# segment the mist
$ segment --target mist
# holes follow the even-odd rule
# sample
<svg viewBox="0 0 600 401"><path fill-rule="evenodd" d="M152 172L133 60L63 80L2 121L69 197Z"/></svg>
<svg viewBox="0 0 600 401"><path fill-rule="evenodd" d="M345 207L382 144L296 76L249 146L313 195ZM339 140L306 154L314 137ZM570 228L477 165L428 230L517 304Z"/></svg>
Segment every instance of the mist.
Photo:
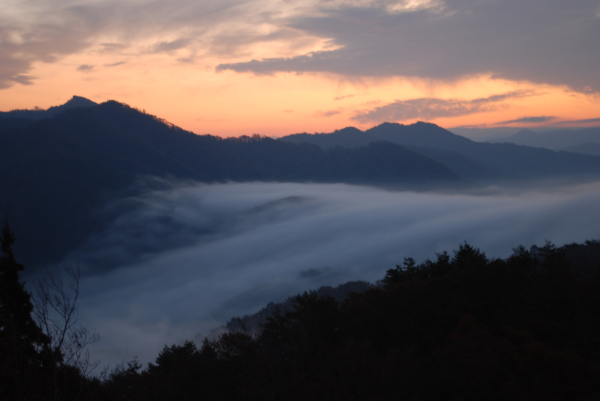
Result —
<svg viewBox="0 0 600 401"><path fill-rule="evenodd" d="M559 245L600 237L600 184L511 191L488 189L479 193L429 193L390 191L376 188L338 184L237 183L209 184L172 184L168 189L153 191L111 204L104 212L117 216L105 231L89 239L86 245L72 253L63 263L77 263L82 269L80 319L87 327L96 329L103 338L91 348L93 359L100 359L103 365L129 360L137 355L143 363L153 361L165 344L180 343L186 339L199 342L233 317L256 312L271 301L277 302L297 293L325 285L337 285L352 280L377 281L409 255L419 262L444 250L451 251L465 241L485 252L489 258L509 256L516 245L543 245L545 239Z"/></svg>

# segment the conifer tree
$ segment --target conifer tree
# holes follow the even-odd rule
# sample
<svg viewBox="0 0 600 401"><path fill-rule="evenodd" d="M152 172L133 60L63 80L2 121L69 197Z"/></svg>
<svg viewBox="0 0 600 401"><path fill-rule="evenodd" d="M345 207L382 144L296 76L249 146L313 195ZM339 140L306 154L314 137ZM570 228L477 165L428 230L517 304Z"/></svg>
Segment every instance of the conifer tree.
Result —
<svg viewBox="0 0 600 401"><path fill-rule="evenodd" d="M15 239L14 235L5 219L0 240L2 255L0 259L0 399L21 400L29 397L34 389L35 379L41 367L41 359L42 351L50 340L43 333L32 317L33 307L30 294L19 280L19 271L23 270L24 266L16 261L12 249Z"/></svg>

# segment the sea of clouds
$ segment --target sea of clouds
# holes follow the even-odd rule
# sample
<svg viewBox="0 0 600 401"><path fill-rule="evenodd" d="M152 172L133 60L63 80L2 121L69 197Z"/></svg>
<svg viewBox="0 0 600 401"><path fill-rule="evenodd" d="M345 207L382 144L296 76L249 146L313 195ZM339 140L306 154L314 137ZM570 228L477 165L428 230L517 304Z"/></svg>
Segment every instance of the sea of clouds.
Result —
<svg viewBox="0 0 600 401"><path fill-rule="evenodd" d="M163 346L188 340L200 341L232 317L256 312L271 301L280 302L289 296L325 285L336 285L352 280L378 281L407 255L419 261L435 258L435 252L452 251L465 241L483 251L491 258L509 256L516 245L543 245L545 240L561 245L600 237L600 184L510 190L491 189L467 193L445 193L394 191L370 187L339 184L239 183L208 184L173 184L168 189L149 191L138 197L119 201L106 209L122 210L105 231L91 238L85 246L74 252L64 263L78 263L82 267L80 319L86 326L97 330L103 339L91 347L92 357L110 365L138 356L143 363L153 361Z"/></svg>

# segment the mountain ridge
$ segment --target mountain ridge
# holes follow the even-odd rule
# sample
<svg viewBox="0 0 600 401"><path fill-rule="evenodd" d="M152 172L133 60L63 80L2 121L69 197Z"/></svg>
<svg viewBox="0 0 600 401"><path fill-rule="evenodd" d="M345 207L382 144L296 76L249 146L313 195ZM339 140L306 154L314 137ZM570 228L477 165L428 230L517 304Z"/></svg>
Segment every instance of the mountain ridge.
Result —
<svg viewBox="0 0 600 401"><path fill-rule="evenodd" d="M600 144L600 126L580 129L559 129L538 133L528 129L524 129L512 135L506 137L491 139L485 142L494 143L511 143L519 145L544 148L556 151L564 150L567 148L572 148L587 143L591 143Z"/></svg>
<svg viewBox="0 0 600 401"><path fill-rule="evenodd" d="M483 184L501 183L516 180L530 180L580 176L590 178L600 174L600 160L594 156L563 152L557 152L547 149L517 145L509 143L481 143L462 137L431 123L419 122L411 125L392 123L385 123L362 132L354 128L352 141L346 141L344 136L335 133L327 134L306 134L283 136L279 140L297 143L307 142L316 144L322 147L332 147L336 146L355 147L357 143L368 143L383 140L398 144L443 163L466 179L477 181Z"/></svg>
<svg viewBox="0 0 600 401"><path fill-rule="evenodd" d="M91 212L100 210L108 198L120 197L142 177L158 177L164 180L186 181L190 180L210 183L234 181L301 182L343 183L392 186L398 188L420 188L430 186L466 186L471 185L441 163L397 144L381 143L359 148L324 150L315 145L287 143L260 136L233 138L223 138L207 135L197 135L174 126L161 119L115 101L109 101L92 107L73 107L62 111L50 118L40 119L25 127L14 127L0 132L0 168L8 174L0 175L0 185L5 195L0 200L0 211L25 240L17 244L17 251L25 253L24 262L31 266L60 261L65 253L79 245L87 235L100 229L107 221Z"/></svg>
<svg viewBox="0 0 600 401"><path fill-rule="evenodd" d="M421 190L434 188L461 189L489 183L498 184L540 179L597 179L600 175L600 158L508 144L477 143L454 134L434 124L422 122L407 126L395 123L385 123L364 132L349 126L330 134L301 134L290 137L300 143L256 135L230 138L194 134L122 103L110 101L94 105L81 98L73 98L70 107L55 107L53 117L39 119L23 127L13 127L0 132L0 168L7 173L0 175L0 185L5 195L0 198L0 211L25 239L15 248L25 254L24 263L35 266L59 261L67 252L82 243L89 234L102 228L111 217L98 214L107 200L140 194L131 187L145 177L158 177L163 180L190 181L213 183L262 181L271 182L312 182L374 185L397 189ZM329 147L306 142L315 138Z"/></svg>
<svg viewBox="0 0 600 401"><path fill-rule="evenodd" d="M98 104L86 98L75 95L72 98L62 105L54 106L45 109L36 108L32 110L26 109L17 109L6 112L0 112L0 131L15 127L20 127L22 128L32 124L36 121L47 118L51 118L62 112L75 108L88 107L93 107L98 105Z"/></svg>
<svg viewBox="0 0 600 401"><path fill-rule="evenodd" d="M42 109L38 108L32 109L17 109L6 112L0 112L0 118L22 118L36 120L53 117L59 113L70 109L84 107L93 107L99 104L84 97L75 95L62 105L52 106L47 109Z"/></svg>

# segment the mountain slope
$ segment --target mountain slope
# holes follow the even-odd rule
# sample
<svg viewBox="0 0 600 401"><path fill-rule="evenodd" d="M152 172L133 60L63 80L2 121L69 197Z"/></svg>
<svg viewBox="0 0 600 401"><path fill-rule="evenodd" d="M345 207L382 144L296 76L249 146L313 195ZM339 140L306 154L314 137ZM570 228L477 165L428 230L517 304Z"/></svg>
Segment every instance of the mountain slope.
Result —
<svg viewBox="0 0 600 401"><path fill-rule="evenodd" d="M459 151L469 146L473 142L468 139L454 134L434 124L422 122L418 122L411 125L405 125L394 123L383 123L364 132L380 139L408 146L427 148L433 148L454 151Z"/></svg>
<svg viewBox="0 0 600 401"><path fill-rule="evenodd" d="M583 144L567 147L561 150L566 152L577 153L595 156L600 156L600 143L581 143Z"/></svg>
<svg viewBox="0 0 600 401"><path fill-rule="evenodd" d="M7 112L0 112L0 131L16 127L25 127L32 124L35 121L47 118L51 118L64 111L76 108L84 108L96 106L96 103L85 98L77 96L74 96L64 104L59 106L53 106L46 110L41 109L27 110L15 110Z"/></svg>
<svg viewBox="0 0 600 401"><path fill-rule="evenodd" d="M312 143L326 149L338 146L343 146L347 148L352 148L366 146L370 143L375 142L380 138L361 131L353 127L348 127L341 130L337 130L329 134L313 134L313 135L305 133L297 134L293 134L285 137L287 142L299 144L306 142Z"/></svg>
<svg viewBox="0 0 600 401"><path fill-rule="evenodd" d="M511 143L520 145L544 148L557 151L567 148L587 143L591 143L600 144L600 127L594 127L577 130L556 130L540 133L536 133L530 130L522 130L515 134L504 138L496 139L489 142L500 143Z"/></svg>
<svg viewBox="0 0 600 401"><path fill-rule="evenodd" d="M495 183L511 181L516 179L523 180L570 178L586 179L600 177L600 159L591 156L516 145L507 143L497 144L475 142L459 136L433 124L419 122L408 126L392 123L385 123L364 132L363 141L384 140L401 145L441 162L465 178L483 183ZM326 134L320 136L306 135L301 138L315 144L324 143ZM337 141L328 140L329 146L354 146L338 134ZM288 137L284 137L279 140L288 141ZM354 132L355 138L360 134Z"/></svg>
<svg viewBox="0 0 600 401"><path fill-rule="evenodd" d="M49 109L45 110L37 108L33 110L14 110L7 112L0 112L0 119L7 118L13 118L31 120L35 121L46 118L51 118L64 111L75 108L84 108L96 106L98 104L84 97L74 96L68 101L62 105L50 107Z"/></svg>
<svg viewBox="0 0 600 401"><path fill-rule="evenodd" d="M314 145L297 145L258 136L224 139L207 135L201 136L179 129L162 120L114 101L90 107L77 107L64 110L51 118L40 119L25 127L8 129L0 133L0 188L4 189L0 202L0 216L6 216L21 238L15 247L23 261L29 266L58 261L70 250L81 244L86 237L106 223L105 217L95 213L110 197L119 197L139 179L149 176L180 180L193 180L205 182L252 181L333 182L419 187L426 185L466 185L465 181L441 163L395 144L381 143L358 149L333 149L326 151Z"/></svg>

